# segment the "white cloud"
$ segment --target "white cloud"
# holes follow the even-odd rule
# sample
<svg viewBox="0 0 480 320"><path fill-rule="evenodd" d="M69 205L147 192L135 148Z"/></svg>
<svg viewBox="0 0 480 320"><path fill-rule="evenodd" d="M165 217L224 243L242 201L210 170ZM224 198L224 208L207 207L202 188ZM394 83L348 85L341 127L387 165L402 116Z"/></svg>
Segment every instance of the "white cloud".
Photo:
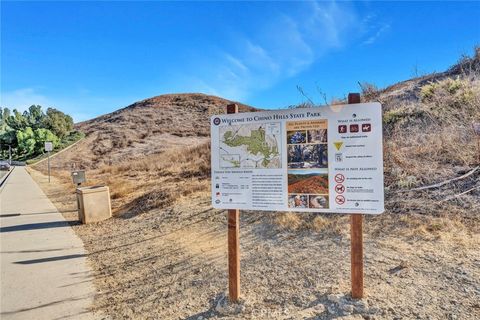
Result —
<svg viewBox="0 0 480 320"><path fill-rule="evenodd" d="M94 114L79 111L82 110L77 101L79 97L68 99L69 100L55 98L55 99L46 96L40 92L35 88L23 88L0 93L0 107L7 107L12 110L16 109L21 112L25 111L32 105L41 105L44 111L50 107L57 108L66 113L71 115L75 123L76 122L83 121L92 118ZM102 105L107 99L93 97L88 97L87 99L83 99L83 105ZM82 89L82 93L85 94L87 89ZM113 99L108 99L110 101Z"/></svg>
<svg viewBox="0 0 480 320"><path fill-rule="evenodd" d="M33 88L23 88L15 90L4 92L0 95L0 105L3 107L7 107L11 109L16 109L20 111L23 111L27 109L32 105L41 105L44 107L52 106L52 102L45 96L37 92L37 90Z"/></svg>
<svg viewBox="0 0 480 320"><path fill-rule="evenodd" d="M332 49L342 47L351 33L349 31L359 24L356 16L349 4L307 2L298 4L302 9L296 14L278 13L260 26L255 34L245 35L235 35L235 45L227 50L218 50L215 56L204 59L203 67L195 73L180 79L184 83L189 83L190 87L196 90L203 88L209 88L209 93L236 100L242 100L257 91L269 88L280 81L296 75L306 70L318 59Z"/></svg>
<svg viewBox="0 0 480 320"><path fill-rule="evenodd" d="M390 24L383 24L378 27L377 28L375 32L369 36L366 40L362 42L362 45L370 45L374 43L379 37L390 29Z"/></svg>
<svg viewBox="0 0 480 320"><path fill-rule="evenodd" d="M69 115L73 118L73 119L75 123L76 123L88 120L94 118L94 117L95 116L90 113L83 113L79 112L81 113L73 113Z"/></svg>

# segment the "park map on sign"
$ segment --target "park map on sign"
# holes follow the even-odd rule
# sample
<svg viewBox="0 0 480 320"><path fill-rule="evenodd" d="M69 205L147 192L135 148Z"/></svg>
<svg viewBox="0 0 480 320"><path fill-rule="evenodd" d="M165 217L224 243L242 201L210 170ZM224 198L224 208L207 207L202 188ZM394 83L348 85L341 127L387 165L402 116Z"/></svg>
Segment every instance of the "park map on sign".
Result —
<svg viewBox="0 0 480 320"><path fill-rule="evenodd" d="M220 143L219 147L220 163L220 168L256 168L260 169L277 168L281 168L281 155L280 157L281 144L280 123L268 123L264 124L255 124L226 126L220 128Z"/></svg>

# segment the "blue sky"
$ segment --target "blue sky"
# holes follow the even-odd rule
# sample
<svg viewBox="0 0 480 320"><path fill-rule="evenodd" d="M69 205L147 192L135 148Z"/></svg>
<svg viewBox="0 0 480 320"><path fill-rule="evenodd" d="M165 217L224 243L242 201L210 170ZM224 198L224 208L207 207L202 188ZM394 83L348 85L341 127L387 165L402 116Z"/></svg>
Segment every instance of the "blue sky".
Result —
<svg viewBox="0 0 480 320"><path fill-rule="evenodd" d="M480 43L480 2L195 2L11 2L1 1L1 106L23 109L34 103L47 107L54 106L70 114L78 121L116 110L138 100L166 93L201 92L220 96L263 108L280 108L305 101L295 86L300 85L316 103L324 102L319 90L327 94L327 98L342 97L349 92L359 91L357 81L367 81L383 87L419 74L444 70L457 61L462 54L471 54L475 45Z"/></svg>

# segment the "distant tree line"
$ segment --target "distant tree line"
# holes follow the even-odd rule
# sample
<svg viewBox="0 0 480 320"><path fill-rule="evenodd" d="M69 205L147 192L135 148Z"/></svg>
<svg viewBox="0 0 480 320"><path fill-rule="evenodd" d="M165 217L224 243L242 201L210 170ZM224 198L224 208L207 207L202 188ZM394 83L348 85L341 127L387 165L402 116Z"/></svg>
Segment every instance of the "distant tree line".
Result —
<svg viewBox="0 0 480 320"><path fill-rule="evenodd" d="M44 143L50 140L53 144L54 148L58 148L80 138L81 133L74 131L73 121L72 117L54 108L48 108L44 113L40 105L33 105L27 110L22 113L15 109L11 111L7 108L0 108L0 158L7 158L9 146L11 147L12 155L12 159L23 160L31 159L44 153Z"/></svg>

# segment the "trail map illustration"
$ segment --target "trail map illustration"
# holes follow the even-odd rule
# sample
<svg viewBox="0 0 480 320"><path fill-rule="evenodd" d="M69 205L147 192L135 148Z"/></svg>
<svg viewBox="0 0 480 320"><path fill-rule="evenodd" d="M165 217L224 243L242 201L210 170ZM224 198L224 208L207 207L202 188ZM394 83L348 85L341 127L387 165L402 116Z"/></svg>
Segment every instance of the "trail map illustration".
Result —
<svg viewBox="0 0 480 320"><path fill-rule="evenodd" d="M220 142L219 146L220 168L256 168L260 169L281 168L281 136L280 123L264 123L260 124L236 125L220 127Z"/></svg>

